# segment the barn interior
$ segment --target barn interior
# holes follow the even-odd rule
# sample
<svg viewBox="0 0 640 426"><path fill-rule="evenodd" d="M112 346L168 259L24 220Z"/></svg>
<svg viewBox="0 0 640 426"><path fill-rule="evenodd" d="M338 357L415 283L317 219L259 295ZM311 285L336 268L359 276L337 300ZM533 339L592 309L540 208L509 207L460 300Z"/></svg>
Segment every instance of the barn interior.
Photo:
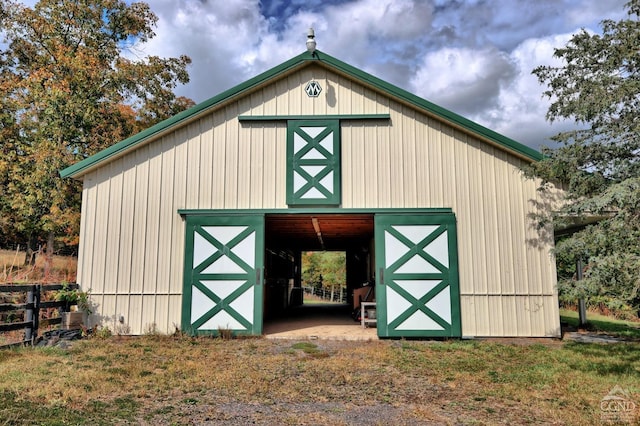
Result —
<svg viewBox="0 0 640 426"><path fill-rule="evenodd" d="M356 327L361 325L353 319L351 314L361 298L373 297L374 271L374 214L358 214L277 214L267 215L265 219L265 253L264 322L266 327L272 322L287 323L294 327L295 321L301 318L313 319L316 323L334 323L351 324ZM341 305L319 305L303 304L303 293L301 272L302 266L302 253L308 251L343 251L346 256L346 303Z"/></svg>

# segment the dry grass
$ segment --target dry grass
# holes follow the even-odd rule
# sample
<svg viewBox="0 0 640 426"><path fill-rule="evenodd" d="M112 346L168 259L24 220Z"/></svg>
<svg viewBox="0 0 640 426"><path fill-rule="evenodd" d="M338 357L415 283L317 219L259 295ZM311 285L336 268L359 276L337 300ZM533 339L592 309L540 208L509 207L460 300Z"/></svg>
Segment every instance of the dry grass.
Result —
<svg viewBox="0 0 640 426"><path fill-rule="evenodd" d="M0 418L9 424L114 424L131 423L154 424L360 424L364 418L370 424L462 423L466 424L527 423L596 424L600 418L600 400L616 385L629 390L640 406L640 344L599 345L567 343L515 345L486 342L379 341L362 343L327 341L302 342L281 340L252 339L230 340L178 337L145 336L138 338L93 339L76 343L70 350L50 349L23 349L0 352Z"/></svg>
<svg viewBox="0 0 640 426"><path fill-rule="evenodd" d="M36 256L34 265L30 266L24 266L25 253L18 251L0 250L0 283L5 282L75 282L77 267L77 258L66 256L54 256L49 258L43 254Z"/></svg>

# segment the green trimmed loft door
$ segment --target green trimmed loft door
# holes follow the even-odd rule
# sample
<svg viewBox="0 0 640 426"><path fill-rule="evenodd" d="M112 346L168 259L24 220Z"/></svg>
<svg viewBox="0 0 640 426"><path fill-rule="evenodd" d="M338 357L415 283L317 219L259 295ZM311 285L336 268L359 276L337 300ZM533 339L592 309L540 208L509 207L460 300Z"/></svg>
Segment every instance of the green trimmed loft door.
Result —
<svg viewBox="0 0 640 426"><path fill-rule="evenodd" d="M339 120L293 120L288 122L287 137L287 204L292 206L299 205L309 205L338 206L341 201L340 135Z"/></svg>
<svg viewBox="0 0 640 426"><path fill-rule="evenodd" d="M383 337L461 337L460 308L460 300L458 282L457 253L455 218L453 214L423 215L381 214L375 217L376 264L377 268L376 289L378 336Z"/></svg>
<svg viewBox="0 0 640 426"><path fill-rule="evenodd" d="M217 334L222 330L231 330L235 334L262 335L264 232L264 216L260 215L243 216L188 216L186 220L186 239L184 284L182 314L182 330L191 334Z"/></svg>

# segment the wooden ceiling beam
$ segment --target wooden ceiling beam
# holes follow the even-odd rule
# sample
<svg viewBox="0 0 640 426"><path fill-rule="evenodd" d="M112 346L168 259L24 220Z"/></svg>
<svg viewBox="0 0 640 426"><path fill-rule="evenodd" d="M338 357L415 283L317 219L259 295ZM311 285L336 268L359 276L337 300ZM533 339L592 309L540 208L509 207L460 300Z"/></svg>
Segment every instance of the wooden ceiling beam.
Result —
<svg viewBox="0 0 640 426"><path fill-rule="evenodd" d="M311 218L313 226L319 241L322 249L325 250L324 240L323 242L322 234L318 220L315 216Z"/></svg>

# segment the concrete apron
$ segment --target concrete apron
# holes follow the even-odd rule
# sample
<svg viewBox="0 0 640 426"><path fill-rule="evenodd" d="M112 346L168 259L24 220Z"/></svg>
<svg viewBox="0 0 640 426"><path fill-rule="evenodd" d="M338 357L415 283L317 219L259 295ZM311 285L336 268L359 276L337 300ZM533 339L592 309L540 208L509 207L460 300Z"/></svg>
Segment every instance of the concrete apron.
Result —
<svg viewBox="0 0 640 426"><path fill-rule="evenodd" d="M367 341L378 340L377 331L375 325L364 328L350 316L351 308L347 305L323 303L310 303L288 310L285 316L266 320L264 324L264 337L269 339L342 340Z"/></svg>

